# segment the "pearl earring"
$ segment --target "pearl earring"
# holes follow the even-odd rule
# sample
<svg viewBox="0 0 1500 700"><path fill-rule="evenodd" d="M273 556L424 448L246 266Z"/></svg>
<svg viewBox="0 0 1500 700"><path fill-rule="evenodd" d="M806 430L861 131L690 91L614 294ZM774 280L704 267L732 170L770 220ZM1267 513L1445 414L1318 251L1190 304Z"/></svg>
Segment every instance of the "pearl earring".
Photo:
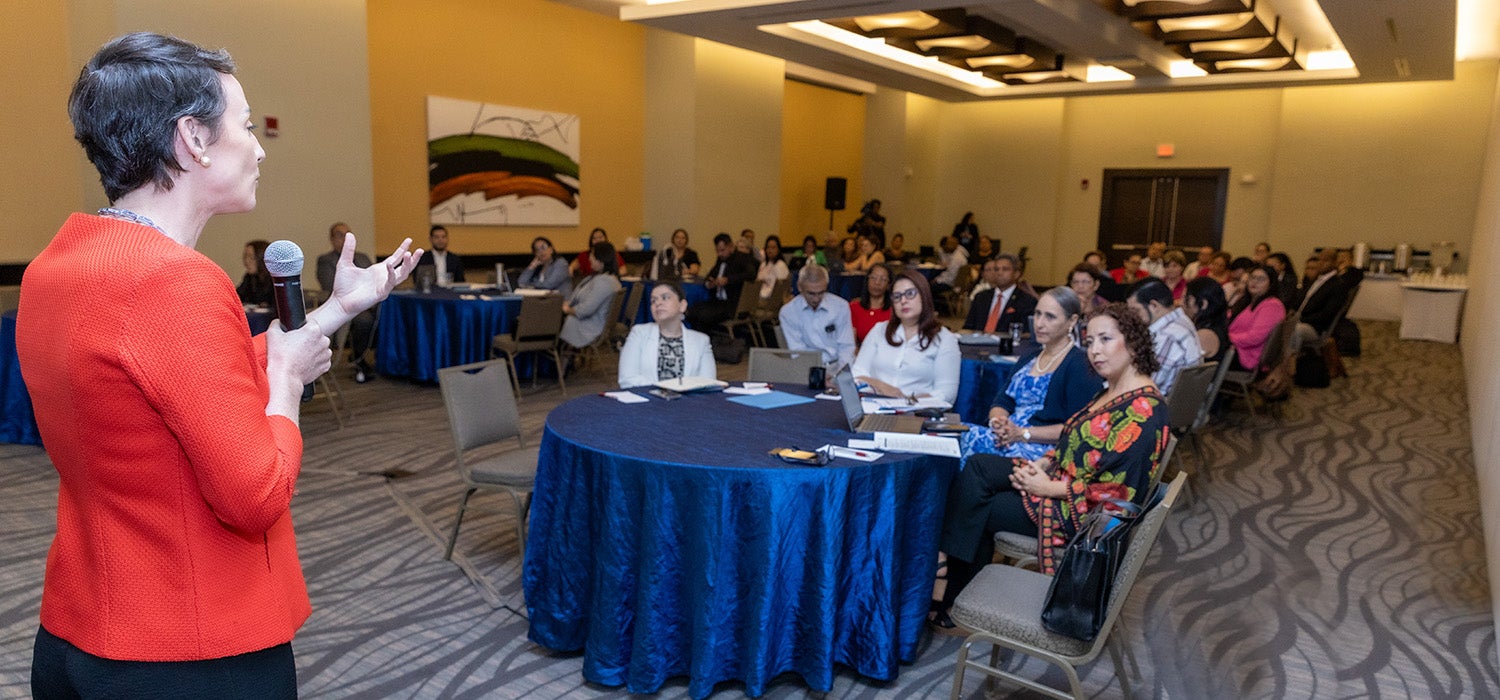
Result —
<svg viewBox="0 0 1500 700"><path fill-rule="evenodd" d="M210 157L206 155L202 155L198 160L201 166L205 168L210 167L211 163Z"/></svg>

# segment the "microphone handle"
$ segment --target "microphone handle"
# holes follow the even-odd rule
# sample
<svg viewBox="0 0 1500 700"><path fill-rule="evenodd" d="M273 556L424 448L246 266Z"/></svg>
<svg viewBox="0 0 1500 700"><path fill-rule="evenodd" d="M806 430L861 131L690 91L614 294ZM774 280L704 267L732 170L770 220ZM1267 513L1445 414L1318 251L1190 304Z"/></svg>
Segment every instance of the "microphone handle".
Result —
<svg viewBox="0 0 1500 700"><path fill-rule="evenodd" d="M305 325L305 304L300 277L273 277L273 295L280 323L285 331L295 330ZM313 399L314 385L309 382L304 388L301 400L305 403Z"/></svg>

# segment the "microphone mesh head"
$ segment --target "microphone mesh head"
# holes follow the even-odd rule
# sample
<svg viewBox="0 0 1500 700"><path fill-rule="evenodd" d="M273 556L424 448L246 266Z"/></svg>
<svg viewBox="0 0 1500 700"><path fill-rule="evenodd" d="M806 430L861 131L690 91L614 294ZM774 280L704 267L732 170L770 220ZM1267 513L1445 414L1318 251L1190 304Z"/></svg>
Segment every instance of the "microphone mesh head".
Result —
<svg viewBox="0 0 1500 700"><path fill-rule="evenodd" d="M274 277L297 277L301 275L304 264L304 256L299 246L290 240L278 240L271 243L267 248L264 255L264 261L270 275Z"/></svg>

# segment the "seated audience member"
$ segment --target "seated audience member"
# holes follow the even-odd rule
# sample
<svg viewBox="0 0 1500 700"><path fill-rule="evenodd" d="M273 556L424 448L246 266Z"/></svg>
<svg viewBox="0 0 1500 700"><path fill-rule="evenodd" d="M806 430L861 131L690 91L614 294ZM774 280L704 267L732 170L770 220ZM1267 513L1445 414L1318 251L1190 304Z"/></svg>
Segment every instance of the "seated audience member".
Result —
<svg viewBox="0 0 1500 700"><path fill-rule="evenodd" d="M1285 307L1289 308L1293 307L1300 301L1299 282L1292 262L1289 256L1283 252L1274 252L1267 257L1266 263L1275 273L1272 280L1274 291Z"/></svg>
<svg viewBox="0 0 1500 700"><path fill-rule="evenodd" d="M877 199L870 199L861 209L861 216L847 228L848 233L859 235L869 235L876 240L877 249L884 247L885 237L884 230L886 219L881 213L881 201Z"/></svg>
<svg viewBox="0 0 1500 700"><path fill-rule="evenodd" d="M604 229L595 227L591 232L587 249L580 253L570 265L570 274L586 276L594 274L594 270L591 266L590 254L594 245L600 242L608 242L608 235ZM626 264L622 256L616 251L616 270L622 270Z"/></svg>
<svg viewBox="0 0 1500 700"><path fill-rule="evenodd" d="M846 263L844 272L868 272L871 268L885 263L885 256L876 246L874 238L868 235L862 235L857 240L857 252L854 259Z"/></svg>
<svg viewBox="0 0 1500 700"><path fill-rule="evenodd" d="M710 292L710 298L690 306L687 313L687 320L691 328L710 333L723 322L732 318L736 311L741 291L745 283L754 281L758 267L753 256L736 250L734 241L729 234L720 232L714 239L717 259L709 265L705 274L704 284Z"/></svg>
<svg viewBox="0 0 1500 700"><path fill-rule="evenodd" d="M1084 255L1083 262L1091 266L1095 271L1095 275L1099 282L1097 294L1109 302L1123 301L1125 294L1128 290L1128 285L1122 285L1116 282L1106 268L1105 256L1101 251L1093 250Z"/></svg>
<svg viewBox="0 0 1500 700"><path fill-rule="evenodd" d="M1171 251L1164 254L1161 266L1161 273L1152 275L1159 277L1166 286L1171 290L1175 301L1180 304L1187 287L1187 279L1185 275L1185 257L1178 251Z"/></svg>
<svg viewBox="0 0 1500 700"><path fill-rule="evenodd" d="M875 324L889 320L891 316L891 307L890 290L892 275L890 269L884 266L875 266L868 273L864 292L859 299L849 303L849 307L856 344L862 343L866 335Z"/></svg>
<svg viewBox="0 0 1500 700"><path fill-rule="evenodd" d="M1040 347L1019 358L999 384L1001 388L994 400L986 426L975 426L960 439L964 460L976 453L1031 459L1040 458L1049 446L1057 442L1063 422L1085 406L1102 389L1101 380L1091 367L1085 354L1073 341L1074 330L1080 319L1080 304L1077 296L1069 287L1054 287L1043 294L1036 304L1034 319L1034 338Z"/></svg>
<svg viewBox="0 0 1500 700"><path fill-rule="evenodd" d="M1111 270L1109 274L1116 284L1129 285L1148 276L1141 268L1142 255L1136 253L1131 253L1124 260L1121 267Z"/></svg>
<svg viewBox="0 0 1500 700"><path fill-rule="evenodd" d="M1183 368L1201 363L1204 354L1197 335L1197 330L1181 309L1174 307L1170 292L1158 279L1147 279L1138 283L1127 297L1127 306L1148 324L1155 351L1155 357L1159 368L1152 376L1155 385L1165 394L1169 393L1177 375Z"/></svg>
<svg viewBox="0 0 1500 700"><path fill-rule="evenodd" d="M555 248L547 237L536 237L532 243L534 258L521 273L518 279L518 286L522 288L553 290L567 297L572 290L572 282L567 263L556 255Z"/></svg>
<svg viewBox="0 0 1500 700"><path fill-rule="evenodd" d="M1183 298L1182 308L1187 316L1193 321L1206 361L1219 361L1229 347L1227 306L1221 286L1206 278L1196 278L1188 283Z"/></svg>
<svg viewBox="0 0 1500 700"><path fill-rule="evenodd" d="M1080 302L1080 319L1085 318L1095 309L1109 303L1104 297L1098 294L1101 280L1097 268L1086 262L1081 262L1070 271L1068 279L1068 286L1077 296Z"/></svg>
<svg viewBox="0 0 1500 700"><path fill-rule="evenodd" d="M419 261L420 266L434 266L437 284L444 286L451 283L465 281L464 269L462 259L458 254L448 251L449 233L443 225L434 225L429 230L430 252Z"/></svg>
<svg viewBox="0 0 1500 700"><path fill-rule="evenodd" d="M807 263L799 273L798 284L799 294L784 305L779 313L779 318L788 349L800 351L820 351L824 362L831 367L840 368L853 363L856 347L849 303L840 297L827 293L829 279L827 270L816 263Z"/></svg>
<svg viewBox="0 0 1500 700"><path fill-rule="evenodd" d="M1286 310L1272 288L1271 278L1274 272L1268 265L1253 269L1247 278L1247 294L1244 302L1232 311L1232 319L1228 327L1228 337L1235 347L1237 369L1253 372L1257 371L1266 344L1275 329L1285 318Z"/></svg>
<svg viewBox="0 0 1500 700"><path fill-rule="evenodd" d="M1256 244L1250 257L1258 265L1265 265L1271 253L1270 245L1264 241Z"/></svg>
<svg viewBox="0 0 1500 700"><path fill-rule="evenodd" d="M801 248L792 254L789 264L793 272L798 271L810 263L815 263L826 268L827 264L825 253L818 244L815 236L809 235L804 237Z"/></svg>
<svg viewBox="0 0 1500 700"><path fill-rule="evenodd" d="M751 254L755 257L757 264L764 262L764 258L763 249L756 247L756 233L751 229L747 228L742 231L739 239L736 243L736 249L746 253Z"/></svg>
<svg viewBox="0 0 1500 700"><path fill-rule="evenodd" d="M634 325L621 351L618 369L618 381L622 389L652 385L660 381L681 378L699 378L718 379L708 335L684 327L683 322L687 304L683 290L677 282L660 282L653 288L649 302L653 322Z"/></svg>
<svg viewBox="0 0 1500 700"><path fill-rule="evenodd" d="M1258 266L1250 258L1245 257L1234 258L1229 267L1229 279L1222 285L1227 302L1232 309L1245 298L1245 278L1249 271Z"/></svg>
<svg viewBox="0 0 1500 700"><path fill-rule="evenodd" d="M649 277L654 280L677 280L696 277L700 270L700 260L698 254L688 246L689 236L685 230L679 228L673 232L670 245L662 249L654 256Z"/></svg>
<svg viewBox="0 0 1500 700"><path fill-rule="evenodd" d="M1363 281L1364 271L1353 265L1353 258L1351 249L1339 249L1336 254L1335 265L1338 272L1338 278L1346 290L1353 290Z"/></svg>
<svg viewBox="0 0 1500 700"><path fill-rule="evenodd" d="M265 265L264 259L265 251L270 245L268 241L257 239L247 243L243 252L242 261L246 271L236 290L242 304L270 306L274 313L274 293L271 276ZM338 245L342 246L342 237ZM335 263L337 259L337 252L335 252Z"/></svg>
<svg viewBox="0 0 1500 700"><path fill-rule="evenodd" d="M1089 320L1086 355L1108 386L1062 425L1056 449L1034 460L983 454L972 455L950 485L939 548L947 554L949 574L942 601L932 622L939 628L953 628L948 612L954 600L993 556L993 534L1000 530L1038 537L1039 568L1043 574L1054 575L1065 547L1084 523L1086 515L1105 506L1105 498L1122 498L1140 504L1144 503L1168 441L1168 415L1163 396L1150 379L1157 368L1150 335L1142 321L1122 304L1111 304L1096 310Z"/></svg>
<svg viewBox="0 0 1500 700"><path fill-rule="evenodd" d="M971 211L964 214L959 223L955 225L952 234L959 246L963 247L971 258L978 250L979 229L974 219L974 213Z"/></svg>
<svg viewBox="0 0 1500 700"><path fill-rule="evenodd" d="M355 382L364 383L375 374L373 369L366 360L366 355L371 346L378 316L379 304L356 314L350 321L349 338L356 371ZM351 228L343 222L336 222L329 229L330 251L318 256L316 273L320 288L331 296L338 262L347 236L351 235ZM353 261L357 268L363 269L372 266L372 260L363 253L355 251Z"/></svg>
<svg viewBox="0 0 1500 700"><path fill-rule="evenodd" d="M1166 244L1162 242L1154 242L1149 244L1147 252L1141 263L1141 268L1147 276L1163 278L1165 274L1165 266Z"/></svg>
<svg viewBox="0 0 1500 700"><path fill-rule="evenodd" d="M857 239L852 237L845 237L838 242L836 249L830 251L826 257L828 261L828 270L831 275L841 275L850 270L851 266L858 257L858 248Z"/></svg>
<svg viewBox="0 0 1500 700"><path fill-rule="evenodd" d="M884 255L887 262L896 263L906 263L915 255L905 250L904 249L904 235L900 233L896 233L891 237L889 247L884 251Z"/></svg>
<svg viewBox="0 0 1500 700"><path fill-rule="evenodd" d="M998 247L992 238L981 236L976 239L976 243L973 252L969 259L970 264L980 265L993 258L998 251Z"/></svg>
<svg viewBox="0 0 1500 700"><path fill-rule="evenodd" d="M1216 251L1212 246L1203 246L1198 249L1196 259L1188 265L1184 272L1184 276L1189 279L1207 275L1209 267Z"/></svg>
<svg viewBox="0 0 1500 700"><path fill-rule="evenodd" d="M595 272L579 282L563 306L565 317L559 337L565 343L575 349L583 348L594 342L613 320L609 314L615 294L623 288L618 278L619 272L614 247L606 241L592 245L590 266Z"/></svg>
<svg viewBox="0 0 1500 700"><path fill-rule="evenodd" d="M1018 288L1017 260L1014 255L1003 253L984 263L982 275L985 282L990 288L981 292L973 299L963 328L987 333L1008 332L1011 323L1025 323L1036 307L1036 298Z"/></svg>
<svg viewBox="0 0 1500 700"><path fill-rule="evenodd" d="M891 294L893 310L892 319L873 326L853 363L853 373L856 379L867 384L878 395L890 397L931 397L950 405L957 397L961 358L957 337L937 320L931 293L925 278L916 270L908 270L895 277Z"/></svg>
<svg viewBox="0 0 1500 700"><path fill-rule="evenodd" d="M1213 254L1208 264L1207 272L1199 275L1209 277L1222 285L1228 283L1231 278L1230 266L1232 259L1229 253L1224 251L1218 251Z"/></svg>
<svg viewBox="0 0 1500 700"><path fill-rule="evenodd" d="M1338 277L1335 253L1332 248L1323 248L1317 255L1307 261L1306 275L1313 279L1306 287L1299 308L1300 317L1292 340L1291 354L1295 355L1301 348L1313 346L1321 334L1327 332L1334 324L1347 296L1347 291Z"/></svg>
<svg viewBox="0 0 1500 700"><path fill-rule="evenodd" d="M943 238L940 244L941 250L940 261L944 269L934 278L930 287L933 294L940 295L953 289L961 269L969 264L967 250L958 245L957 239L951 236Z"/></svg>
<svg viewBox="0 0 1500 700"><path fill-rule="evenodd" d="M782 256L779 236L771 235L766 240L756 278L760 283L759 297L764 300L770 299L778 282L789 278L790 271Z"/></svg>

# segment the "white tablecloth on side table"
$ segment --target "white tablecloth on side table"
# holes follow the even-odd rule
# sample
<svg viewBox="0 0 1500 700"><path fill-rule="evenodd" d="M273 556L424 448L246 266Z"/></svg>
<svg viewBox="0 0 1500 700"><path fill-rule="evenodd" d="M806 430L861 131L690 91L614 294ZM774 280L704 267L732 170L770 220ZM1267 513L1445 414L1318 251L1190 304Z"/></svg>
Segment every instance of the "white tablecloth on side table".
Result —
<svg viewBox="0 0 1500 700"><path fill-rule="evenodd" d="M1426 340L1447 343L1456 343L1467 286L1403 283L1402 288L1403 299L1400 338Z"/></svg>

